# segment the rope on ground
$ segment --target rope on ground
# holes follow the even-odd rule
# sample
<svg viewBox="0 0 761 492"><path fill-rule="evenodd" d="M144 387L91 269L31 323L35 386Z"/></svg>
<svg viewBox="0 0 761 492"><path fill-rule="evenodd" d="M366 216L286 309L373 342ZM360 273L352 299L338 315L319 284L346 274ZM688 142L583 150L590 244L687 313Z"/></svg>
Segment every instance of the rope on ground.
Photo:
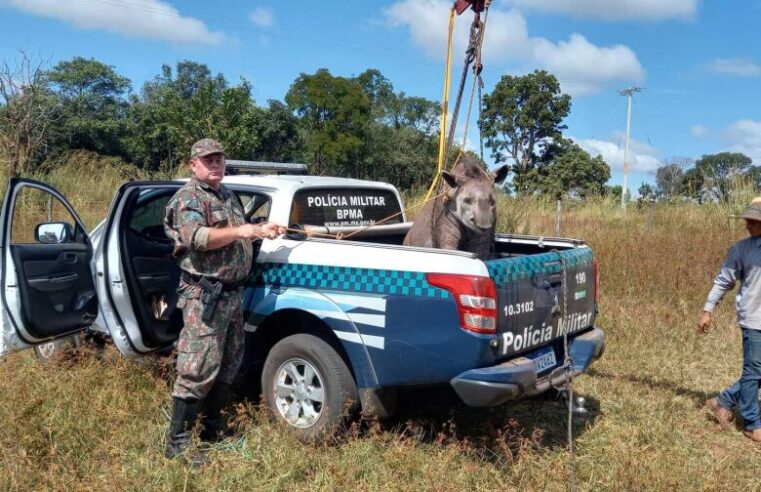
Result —
<svg viewBox="0 0 761 492"><path fill-rule="evenodd" d="M573 438L573 404L574 406L572 360L570 354L568 342L568 333L566 329L563 335L565 377L565 388L567 396L567 435L569 459L568 463L569 489L571 492L575 492L576 488L575 483L575 468ZM567 311L568 286L567 269L567 262L565 256L559 253L562 271L562 282L563 308L561 317L566 315Z"/></svg>

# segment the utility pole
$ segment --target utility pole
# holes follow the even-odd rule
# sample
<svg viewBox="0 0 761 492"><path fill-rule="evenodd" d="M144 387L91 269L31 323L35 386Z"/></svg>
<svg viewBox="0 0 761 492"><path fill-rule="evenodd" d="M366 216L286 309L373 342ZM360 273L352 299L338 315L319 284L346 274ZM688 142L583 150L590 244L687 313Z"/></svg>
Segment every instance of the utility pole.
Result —
<svg viewBox="0 0 761 492"><path fill-rule="evenodd" d="M627 188L628 169L629 165L628 160L630 133L630 124L633 93L643 90L637 86L633 86L620 91L620 94L627 96L627 108L626 135L623 168L623 182L621 204L622 209L625 210L627 204L628 186Z"/></svg>

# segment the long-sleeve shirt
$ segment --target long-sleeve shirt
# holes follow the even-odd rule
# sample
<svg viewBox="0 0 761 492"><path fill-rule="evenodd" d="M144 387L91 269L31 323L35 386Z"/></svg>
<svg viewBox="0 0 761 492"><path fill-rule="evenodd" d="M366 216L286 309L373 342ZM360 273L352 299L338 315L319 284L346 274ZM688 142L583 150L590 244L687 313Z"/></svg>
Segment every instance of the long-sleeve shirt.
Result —
<svg viewBox="0 0 761 492"><path fill-rule="evenodd" d="M704 307L705 311L713 312L716 306L728 291L732 289L739 280L740 286L736 296L736 305L738 324L743 328L761 330L761 237L749 237L737 242L729 251L725 262L715 279Z"/></svg>
<svg viewBox="0 0 761 492"><path fill-rule="evenodd" d="M174 256L178 258L180 269L194 275L209 276L226 283L236 282L244 279L250 274L253 258L253 248L251 240L237 240L223 247L208 251L208 236L211 228L237 226L245 224L245 214L238 199L223 185L217 190L193 177L174 195L167 205L164 220L164 228L166 236L174 241Z"/></svg>

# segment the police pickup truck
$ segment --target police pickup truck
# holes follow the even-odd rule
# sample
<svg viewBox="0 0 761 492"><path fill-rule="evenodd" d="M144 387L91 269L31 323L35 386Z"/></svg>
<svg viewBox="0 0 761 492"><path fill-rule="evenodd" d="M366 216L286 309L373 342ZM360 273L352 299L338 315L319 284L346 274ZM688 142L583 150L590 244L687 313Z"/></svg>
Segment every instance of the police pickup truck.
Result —
<svg viewBox="0 0 761 492"><path fill-rule="evenodd" d="M281 224L313 226L311 234L295 233L261 243L244 298L246 353L242 379L258 388L274 414L305 440L332 434L358 406L365 415L390 416L400 387L450 385L467 406L492 406L533 395L564 383L569 373L580 374L604 351L604 332L595 326L598 286L597 264L589 247L580 240L497 234L491 259L482 262L471 253L401 246L408 227L398 191L390 184L350 179L274 173L269 175L227 175L223 184L238 193L250 222L266 220ZM183 324L181 314L175 307L179 272L161 223L166 204L183 182L128 182L117 191L105 220L88 233L67 198L43 182L14 178L9 181L0 219L0 245L2 249L2 331L0 355L40 345L87 330L107 336L120 352L131 357L171 349ZM569 344L570 368L565 367L564 334ZM395 217L371 228L367 226L397 213Z"/></svg>

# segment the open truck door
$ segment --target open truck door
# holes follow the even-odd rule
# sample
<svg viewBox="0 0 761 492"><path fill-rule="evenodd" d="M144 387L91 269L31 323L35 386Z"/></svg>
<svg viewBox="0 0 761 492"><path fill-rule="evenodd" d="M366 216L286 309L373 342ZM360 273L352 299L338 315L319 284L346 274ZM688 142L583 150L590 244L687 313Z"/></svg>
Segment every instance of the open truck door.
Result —
<svg viewBox="0 0 761 492"><path fill-rule="evenodd" d="M65 197L53 187L31 179L12 178L9 182L0 219L0 245L2 249L2 335L0 339L0 355L36 346L39 357L45 359L45 347L54 352L61 340L69 339L87 328L109 335L119 351L126 355L137 355L170 348L177 339L182 323L181 313L176 308L176 290L179 280L179 269L172 255L172 244L164 234L162 222L165 205L182 182L133 182L121 186L115 196L105 221L88 234L83 223Z"/></svg>
<svg viewBox="0 0 761 492"><path fill-rule="evenodd" d="M93 247L84 225L66 198L53 188L39 181L20 178L10 178L0 218L0 246L2 250L0 273L2 288L2 318L0 342L0 355L32 347L76 334L89 327L98 314L98 302L91 263L94 254Z"/></svg>
<svg viewBox="0 0 761 492"><path fill-rule="evenodd" d="M169 182L143 181L126 183L117 190L106 220L97 233L98 246L95 257L98 295L106 309L102 308L98 322L104 324L116 346L124 355L139 355L170 348L177 339L183 324L181 311L177 307L177 294L180 272L176 259L172 256L173 244L164 234L163 221L165 206L183 182Z"/></svg>

